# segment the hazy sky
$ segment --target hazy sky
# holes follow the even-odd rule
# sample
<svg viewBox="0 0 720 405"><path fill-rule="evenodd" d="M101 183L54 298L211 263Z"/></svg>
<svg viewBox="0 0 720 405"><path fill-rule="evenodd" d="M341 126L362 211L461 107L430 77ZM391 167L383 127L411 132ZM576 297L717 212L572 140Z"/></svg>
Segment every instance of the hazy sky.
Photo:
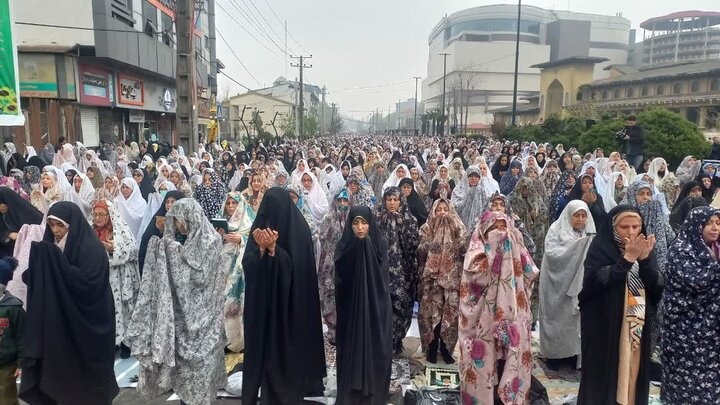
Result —
<svg viewBox="0 0 720 405"><path fill-rule="evenodd" d="M217 42L217 55L226 66L225 72L239 82L253 89L271 85L277 77L284 76L294 80L298 74L298 69L286 66L283 54L284 27L268 5L268 2L281 21L287 20L289 34L288 53L308 55L312 53L312 68L306 70L305 79L308 83L328 86L328 101L339 103L341 113L359 118L365 117L377 108L385 112L400 99L413 98L415 90L414 76L425 77L428 54L428 34L444 15L475 6L512 2L506 1L426 0L216 0L216 26L252 75L245 70L219 36ZM611 15L622 12L623 16L631 20L633 29L646 19L682 10L718 11L718 0L690 0L682 2L667 0L527 0L522 3L545 8ZM219 95L243 93L245 89L220 75ZM277 46L255 28L238 9L247 13L250 9ZM260 41L265 47L253 38L230 17L228 13Z"/></svg>

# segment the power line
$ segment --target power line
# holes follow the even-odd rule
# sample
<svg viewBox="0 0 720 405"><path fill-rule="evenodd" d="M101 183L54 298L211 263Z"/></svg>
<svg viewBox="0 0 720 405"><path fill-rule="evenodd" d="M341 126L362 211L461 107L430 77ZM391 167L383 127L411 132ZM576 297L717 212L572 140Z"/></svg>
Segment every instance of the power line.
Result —
<svg viewBox="0 0 720 405"><path fill-rule="evenodd" d="M281 25L282 26L286 25L285 24L275 11L274 9L268 1L269 0L264 0L270 9L272 13ZM287 31L288 35L292 39L293 39L298 46L306 53L310 53L290 32L291 31Z"/></svg>
<svg viewBox="0 0 720 405"><path fill-rule="evenodd" d="M215 4L223 11L243 30L249 35L257 42L271 53L271 54L284 62L284 58L276 53L265 44L258 39L249 31L231 14L219 3Z"/></svg>
<svg viewBox="0 0 720 405"><path fill-rule="evenodd" d="M55 28L62 29L68 29L88 31L110 32L133 33L147 35L144 31L115 29L100 28L86 27L72 26L51 24L33 23L16 21L15 24L22 25L41 27ZM155 36L160 36L164 34L164 31L155 31Z"/></svg>
<svg viewBox="0 0 720 405"><path fill-rule="evenodd" d="M218 72L223 75L236 84L244 88L249 91L251 91L253 90L249 88L230 76L222 70Z"/></svg>
<svg viewBox="0 0 720 405"><path fill-rule="evenodd" d="M392 83L388 83L376 85L364 86L351 87L338 89L333 89L334 92L342 91L355 90L373 89L378 88L394 86L402 84L404 84L412 82L414 80L406 80L404 81L396 82Z"/></svg>
<svg viewBox="0 0 720 405"><path fill-rule="evenodd" d="M220 31L216 27L216 32L228 48L230 51L245 70L250 76L258 85L262 87L262 85L255 77L250 71L247 67L238 56L235 51L234 51Z"/></svg>
<svg viewBox="0 0 720 405"><path fill-rule="evenodd" d="M244 19L263 37L269 41L285 56L285 49L276 42L270 36L260 23L252 12L246 4L247 10L241 7L237 0L229 0L231 3Z"/></svg>
<svg viewBox="0 0 720 405"><path fill-rule="evenodd" d="M283 43L283 39L277 33L269 22L265 17L260 11L252 0L248 0L252 6L257 12L266 24L268 28L272 31L279 40L282 44ZM240 0L244 3L247 4L244 0ZM289 52L292 54L295 52Z"/></svg>

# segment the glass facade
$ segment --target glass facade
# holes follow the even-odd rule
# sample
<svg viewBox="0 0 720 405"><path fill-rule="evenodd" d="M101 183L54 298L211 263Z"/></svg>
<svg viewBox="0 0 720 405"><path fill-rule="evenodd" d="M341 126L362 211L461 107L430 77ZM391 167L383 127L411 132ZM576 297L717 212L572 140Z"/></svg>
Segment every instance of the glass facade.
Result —
<svg viewBox="0 0 720 405"><path fill-rule="evenodd" d="M499 32L517 32L517 20L513 18L490 18L467 21L454 24L446 31L446 35L450 38L454 37L463 32L468 31ZM527 20L520 20L520 32L540 35L540 23L535 21Z"/></svg>

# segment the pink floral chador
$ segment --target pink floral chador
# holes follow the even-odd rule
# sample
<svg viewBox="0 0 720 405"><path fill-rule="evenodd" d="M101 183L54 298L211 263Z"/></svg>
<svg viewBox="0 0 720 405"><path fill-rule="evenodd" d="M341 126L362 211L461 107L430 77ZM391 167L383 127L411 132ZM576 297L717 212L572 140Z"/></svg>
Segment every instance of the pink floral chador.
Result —
<svg viewBox="0 0 720 405"><path fill-rule="evenodd" d="M529 304L532 285L539 273L522 241L522 235L514 226L514 220L500 212L489 212L484 215L473 233L465 259L460 289L460 306L459 329L461 388L463 405L479 405L492 404L496 385L498 395L504 404L524 404L531 385L532 360L530 331L532 317ZM504 367L499 368L498 361L504 362ZM501 225L504 220L506 231Z"/></svg>
<svg viewBox="0 0 720 405"><path fill-rule="evenodd" d="M434 332L436 326L440 325L440 337L451 352L454 350L458 337L458 311L459 303L458 288L462 271L462 255L464 251L464 242L466 238L466 228L449 200L441 198L435 201L431 210L427 221L420 229L420 244L418 248L418 260L420 279L419 287L420 305L418 317L418 323L423 350L427 352L430 343L436 338ZM448 214L444 216L439 216L435 213L440 202L446 204L449 210Z"/></svg>

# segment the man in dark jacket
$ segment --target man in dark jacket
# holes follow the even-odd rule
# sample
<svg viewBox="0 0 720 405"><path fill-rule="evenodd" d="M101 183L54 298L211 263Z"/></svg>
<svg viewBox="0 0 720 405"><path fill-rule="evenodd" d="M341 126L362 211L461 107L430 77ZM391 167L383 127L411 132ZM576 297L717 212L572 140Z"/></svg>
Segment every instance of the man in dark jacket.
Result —
<svg viewBox="0 0 720 405"><path fill-rule="evenodd" d="M709 159L714 160L720 160L720 137L714 137L711 152L709 156Z"/></svg>
<svg viewBox="0 0 720 405"><path fill-rule="evenodd" d="M644 128L638 125L637 124L637 119L633 114L627 118L625 127L624 128L625 137L623 138L626 142L625 151L628 163L634 167L640 173L640 167L643 162L643 158L645 137Z"/></svg>
<svg viewBox="0 0 720 405"><path fill-rule="evenodd" d="M19 404L16 379L19 375L19 361L23 347L22 342L25 313L22 306L22 301L5 290L6 285L13 276L13 271L17 265L17 261L10 256L0 259L0 404Z"/></svg>

